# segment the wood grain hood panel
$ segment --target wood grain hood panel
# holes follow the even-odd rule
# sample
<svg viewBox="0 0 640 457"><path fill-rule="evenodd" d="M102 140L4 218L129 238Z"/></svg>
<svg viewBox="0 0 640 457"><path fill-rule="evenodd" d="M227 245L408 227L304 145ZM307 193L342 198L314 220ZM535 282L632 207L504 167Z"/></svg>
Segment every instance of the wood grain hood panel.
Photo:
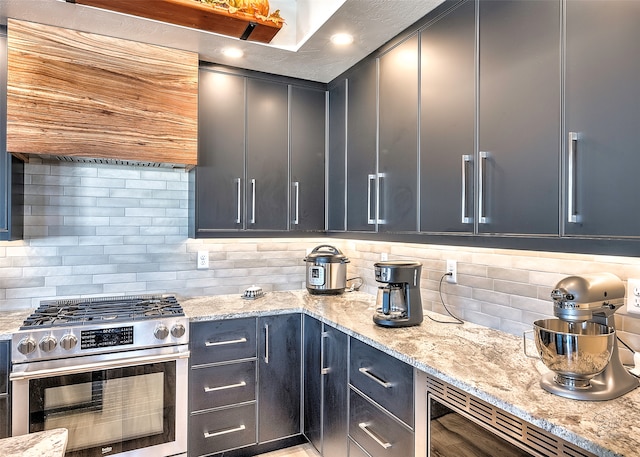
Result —
<svg viewBox="0 0 640 457"><path fill-rule="evenodd" d="M38 154L69 157L109 159L136 162L166 163L190 166L197 164L197 128L198 54L194 53L34 23L8 19L7 150L19 156Z"/></svg>

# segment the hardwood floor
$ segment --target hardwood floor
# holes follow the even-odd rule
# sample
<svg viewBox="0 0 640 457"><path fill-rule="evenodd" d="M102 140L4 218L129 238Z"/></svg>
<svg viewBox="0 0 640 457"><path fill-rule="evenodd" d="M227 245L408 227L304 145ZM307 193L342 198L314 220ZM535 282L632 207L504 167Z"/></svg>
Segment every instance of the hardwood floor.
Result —
<svg viewBox="0 0 640 457"><path fill-rule="evenodd" d="M321 457L314 448L309 443L300 445L263 454L255 457Z"/></svg>

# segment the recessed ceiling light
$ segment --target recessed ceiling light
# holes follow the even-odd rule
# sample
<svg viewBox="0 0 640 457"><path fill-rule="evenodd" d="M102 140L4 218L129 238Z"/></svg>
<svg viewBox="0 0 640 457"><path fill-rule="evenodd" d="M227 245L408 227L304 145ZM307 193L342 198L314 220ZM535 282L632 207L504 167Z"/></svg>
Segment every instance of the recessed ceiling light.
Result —
<svg viewBox="0 0 640 457"><path fill-rule="evenodd" d="M225 48L220 52L227 57L234 58L239 58L243 57L244 53L241 49L237 48Z"/></svg>
<svg viewBox="0 0 640 457"><path fill-rule="evenodd" d="M338 45L348 45L353 43L354 39L352 35L347 33L337 33L333 35L332 35L330 39L333 44Z"/></svg>

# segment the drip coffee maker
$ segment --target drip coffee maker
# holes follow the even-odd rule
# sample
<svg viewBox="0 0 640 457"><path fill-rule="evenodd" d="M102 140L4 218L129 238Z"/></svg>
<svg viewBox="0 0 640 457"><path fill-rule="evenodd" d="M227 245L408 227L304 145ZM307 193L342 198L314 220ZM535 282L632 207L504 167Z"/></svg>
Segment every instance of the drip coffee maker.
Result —
<svg viewBox="0 0 640 457"><path fill-rule="evenodd" d="M542 388L556 395L578 400L608 400L621 396L639 386L640 381L626 370L619 358L614 319L614 312L624 304L625 288L623 283L617 276L607 273L579 276L571 276L563 279L556 285L551 294L554 304L554 315L559 319L547 319L539 320L534 323L534 333L536 346L540 358L551 371L543 376L540 382Z"/></svg>
<svg viewBox="0 0 640 457"><path fill-rule="evenodd" d="M422 305L420 293L420 285L421 263L413 261L385 261L374 264L375 278L377 282L385 284L378 287L378 291L376 303L376 309L373 319L376 324L388 327L401 327L417 325L421 323L423 319Z"/></svg>

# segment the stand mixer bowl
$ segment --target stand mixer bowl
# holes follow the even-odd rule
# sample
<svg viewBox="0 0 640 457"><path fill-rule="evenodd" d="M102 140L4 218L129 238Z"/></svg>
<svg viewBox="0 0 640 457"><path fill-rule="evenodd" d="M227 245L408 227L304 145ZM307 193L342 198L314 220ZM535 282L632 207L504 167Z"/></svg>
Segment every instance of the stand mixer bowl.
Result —
<svg viewBox="0 0 640 457"><path fill-rule="evenodd" d="M554 380L558 383L572 389L589 388L589 380L603 371L610 361L614 346L616 335L613 327L593 322L570 322L558 319L543 319L534 322L534 340L541 359L548 368L556 373Z"/></svg>

